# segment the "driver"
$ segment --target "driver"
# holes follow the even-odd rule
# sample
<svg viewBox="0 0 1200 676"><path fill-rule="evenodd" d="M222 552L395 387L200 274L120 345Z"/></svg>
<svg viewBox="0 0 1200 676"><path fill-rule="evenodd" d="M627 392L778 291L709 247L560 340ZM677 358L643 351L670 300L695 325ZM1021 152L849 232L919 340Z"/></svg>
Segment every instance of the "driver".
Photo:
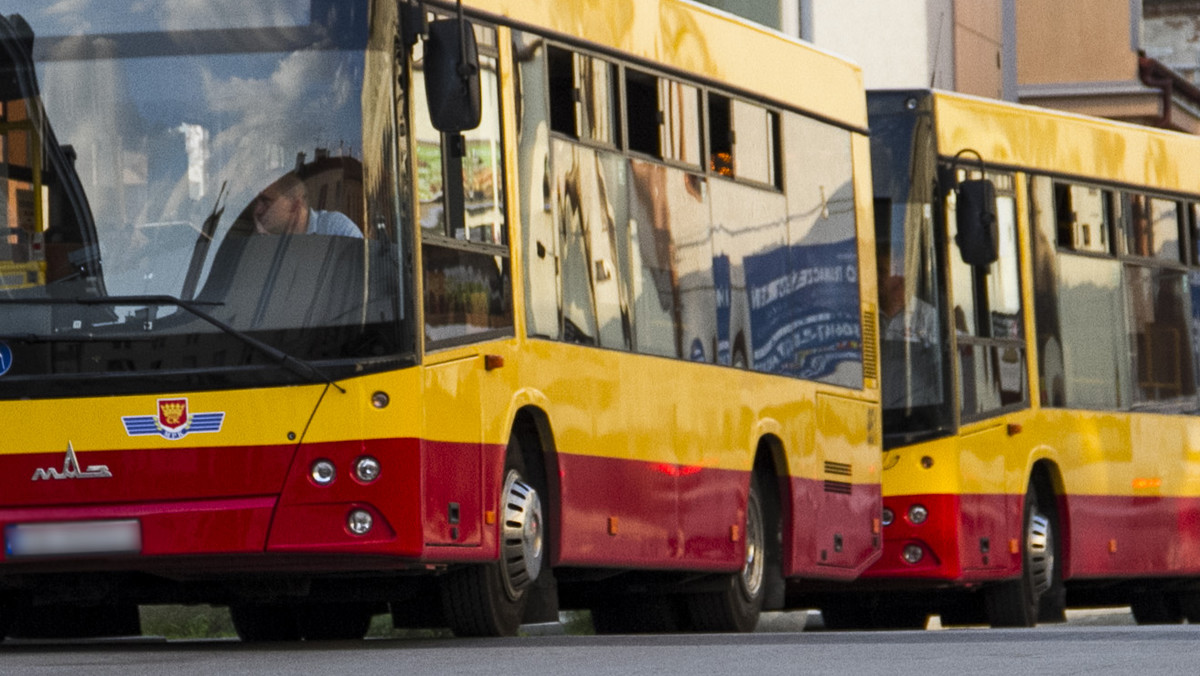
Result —
<svg viewBox="0 0 1200 676"><path fill-rule="evenodd" d="M262 191L255 199L252 210L255 231L259 234L314 234L362 238L362 232L352 220L340 212L315 210L309 206L307 189L303 181L289 172Z"/></svg>

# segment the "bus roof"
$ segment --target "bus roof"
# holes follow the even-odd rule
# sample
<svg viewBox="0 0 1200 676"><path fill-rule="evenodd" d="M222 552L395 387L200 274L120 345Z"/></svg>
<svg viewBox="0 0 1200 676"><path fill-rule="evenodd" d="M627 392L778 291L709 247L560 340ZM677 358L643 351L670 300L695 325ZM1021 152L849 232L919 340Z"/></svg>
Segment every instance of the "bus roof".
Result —
<svg viewBox="0 0 1200 676"><path fill-rule="evenodd" d="M564 2L560 0L466 0L463 4L478 11L559 38L596 49L647 61L666 69L684 73L696 79L747 92L840 124L865 130L867 126L864 86L860 67L851 62L796 39L686 0L606 0L602 2Z"/></svg>
<svg viewBox="0 0 1200 676"><path fill-rule="evenodd" d="M1192 193L1200 192L1200 137L1188 134L1077 114L942 91L933 91L940 154L950 156L964 148L972 148L981 154L985 162L1101 181L1150 187L1168 191Z"/></svg>

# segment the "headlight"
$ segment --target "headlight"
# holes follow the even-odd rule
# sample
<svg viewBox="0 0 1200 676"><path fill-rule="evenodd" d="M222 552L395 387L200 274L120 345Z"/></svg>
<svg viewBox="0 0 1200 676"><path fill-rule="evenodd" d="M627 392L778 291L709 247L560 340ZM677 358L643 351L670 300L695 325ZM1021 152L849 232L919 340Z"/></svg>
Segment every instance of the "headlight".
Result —
<svg viewBox="0 0 1200 676"><path fill-rule="evenodd" d="M914 564L918 563L922 560L924 552L921 546L914 544L910 544L905 546L902 552L902 556L905 561L910 564Z"/></svg>
<svg viewBox="0 0 1200 676"><path fill-rule="evenodd" d="M370 532L373 526L373 517L368 511L361 509L355 509L350 512L347 518L347 527L349 531L355 535L362 536Z"/></svg>
<svg viewBox="0 0 1200 676"><path fill-rule="evenodd" d="M926 521L928 517L928 511L923 505L915 504L908 509L908 517L910 522L918 525Z"/></svg>
<svg viewBox="0 0 1200 676"><path fill-rule="evenodd" d="M336 476L336 471L335 467L331 461L324 459L320 459L313 462L310 472L311 479L316 484L320 486L326 486L333 482Z"/></svg>
<svg viewBox="0 0 1200 676"><path fill-rule="evenodd" d="M355 475L359 480L365 483L370 483L379 477L380 473L380 463L374 458L370 456L365 456L358 458L355 462L354 469Z"/></svg>

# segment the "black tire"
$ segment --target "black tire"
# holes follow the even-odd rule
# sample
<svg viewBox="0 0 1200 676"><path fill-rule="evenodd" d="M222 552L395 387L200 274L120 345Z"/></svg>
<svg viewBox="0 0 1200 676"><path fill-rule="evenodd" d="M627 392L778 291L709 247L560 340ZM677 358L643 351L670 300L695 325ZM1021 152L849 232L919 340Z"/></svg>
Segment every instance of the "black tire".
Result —
<svg viewBox="0 0 1200 676"><path fill-rule="evenodd" d="M1146 591L1136 597L1131 603L1131 609L1135 622L1139 625L1154 625L1181 624L1185 618L1184 608L1178 596L1160 591Z"/></svg>
<svg viewBox="0 0 1200 676"><path fill-rule="evenodd" d="M296 606L279 603L269 604L236 604L229 607L231 619L237 634L243 642L299 641L302 637Z"/></svg>
<svg viewBox="0 0 1200 676"><path fill-rule="evenodd" d="M456 636L514 636L519 629L532 586L548 563L541 500L546 491L527 474L520 444L515 433L510 439L506 453L505 475L498 503L501 511L501 554L498 561L464 567L450 572L440 582L443 613L451 629Z"/></svg>
<svg viewBox="0 0 1200 676"><path fill-rule="evenodd" d="M984 591L989 624L993 627L1034 627L1040 615L1039 602L1042 596L1053 591L1055 580L1061 587L1061 573L1057 571L1059 550L1056 519L1052 507L1041 510L1036 489L1031 481L1025 497L1022 531L1022 565L1020 578L993 585Z"/></svg>
<svg viewBox="0 0 1200 676"><path fill-rule="evenodd" d="M720 590L688 594L684 597L689 627L699 632L751 632L757 626L768 586L769 564L778 561L778 556L769 555L768 549L777 545L779 525L766 508L763 495L762 480L757 472L751 475L747 504L745 530L745 557L742 569L722 580Z"/></svg>

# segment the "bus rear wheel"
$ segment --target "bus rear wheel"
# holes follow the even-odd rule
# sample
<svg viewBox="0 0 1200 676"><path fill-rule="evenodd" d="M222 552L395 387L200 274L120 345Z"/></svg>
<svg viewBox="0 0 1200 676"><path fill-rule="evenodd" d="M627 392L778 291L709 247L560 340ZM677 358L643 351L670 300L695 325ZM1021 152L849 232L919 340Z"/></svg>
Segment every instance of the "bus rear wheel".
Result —
<svg viewBox="0 0 1200 676"><path fill-rule="evenodd" d="M987 589L985 597L989 624L994 627L1031 627L1036 625L1039 615L1039 599L1050 591L1060 574L1057 568L1056 556L1058 549L1056 526L1053 510L1040 508L1036 487L1031 484L1027 491L1023 513L1023 552L1021 574L1018 579L997 584Z"/></svg>
<svg viewBox="0 0 1200 676"><path fill-rule="evenodd" d="M443 611L453 633L458 636L512 636L517 633L534 583L543 572L547 555L544 530L545 522L539 489L527 477L520 444L515 435L510 440L506 455L505 478L498 502L501 514L500 559L494 562L468 566L451 572L442 580L441 591Z"/></svg>
<svg viewBox="0 0 1200 676"><path fill-rule="evenodd" d="M778 542L778 520L772 515L768 518L764 505L762 482L757 472L752 474L747 502L745 532L745 554L741 570L722 579L720 590L695 593L686 596L686 609L690 627L700 632L751 632L757 626L763 605L768 576L775 568L768 569L768 563L774 563L778 557L769 555L768 547ZM773 536L766 536L769 530Z"/></svg>

